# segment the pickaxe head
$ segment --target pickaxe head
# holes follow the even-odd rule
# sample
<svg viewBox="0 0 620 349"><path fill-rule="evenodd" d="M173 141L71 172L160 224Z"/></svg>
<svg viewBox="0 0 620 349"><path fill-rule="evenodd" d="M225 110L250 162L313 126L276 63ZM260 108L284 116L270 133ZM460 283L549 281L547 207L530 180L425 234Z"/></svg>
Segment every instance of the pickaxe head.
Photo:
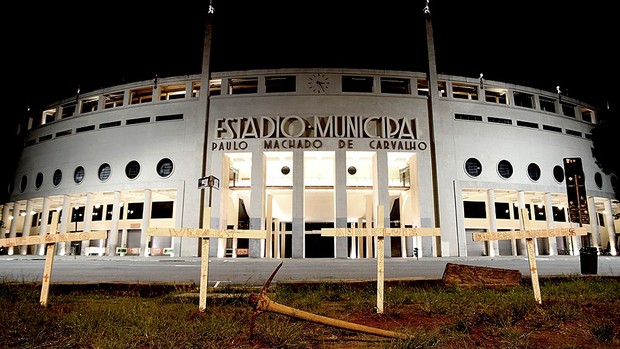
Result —
<svg viewBox="0 0 620 349"><path fill-rule="evenodd" d="M265 283L262 288L258 296L253 293L249 294L249 302L250 306L254 309L251 320L250 329L250 340L252 339L255 320L260 311L258 308L258 305L264 298L268 288L274 277L284 262L280 262Z"/></svg>

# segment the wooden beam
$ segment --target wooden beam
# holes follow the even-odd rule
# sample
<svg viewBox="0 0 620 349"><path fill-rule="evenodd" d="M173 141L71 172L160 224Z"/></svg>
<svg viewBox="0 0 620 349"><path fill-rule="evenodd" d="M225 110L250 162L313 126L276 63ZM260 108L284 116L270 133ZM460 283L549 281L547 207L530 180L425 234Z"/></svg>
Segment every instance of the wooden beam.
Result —
<svg viewBox="0 0 620 349"><path fill-rule="evenodd" d="M211 229L189 228L149 228L146 233L150 236L159 236L182 237L207 238L211 237L220 238L245 238L266 239L266 230L246 230L224 229Z"/></svg>
<svg viewBox="0 0 620 349"><path fill-rule="evenodd" d="M65 233L61 234L57 234L35 235L23 237L9 238L0 239L0 246L12 247L30 245L35 245L51 243L88 240L93 239L103 239L107 238L107 231L97 231L95 232Z"/></svg>
<svg viewBox="0 0 620 349"><path fill-rule="evenodd" d="M562 236L576 236L587 235L587 231L586 228L580 227L574 227L572 228L560 228L548 229L526 230L507 231L497 232L483 232L473 233L472 237L474 241L499 240L534 238L544 238Z"/></svg>

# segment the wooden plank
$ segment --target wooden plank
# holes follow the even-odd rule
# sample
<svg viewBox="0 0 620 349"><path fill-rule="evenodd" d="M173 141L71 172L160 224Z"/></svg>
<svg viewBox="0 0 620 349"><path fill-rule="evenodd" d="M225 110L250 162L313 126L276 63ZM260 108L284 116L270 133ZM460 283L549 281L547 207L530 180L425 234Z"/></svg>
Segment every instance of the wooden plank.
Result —
<svg viewBox="0 0 620 349"><path fill-rule="evenodd" d="M52 272L56 244L52 243L46 245L46 255L42 282L40 300L40 305L46 307L48 302L49 289L51 280Z"/></svg>
<svg viewBox="0 0 620 349"><path fill-rule="evenodd" d="M224 229L211 229L189 228L149 228L146 235L153 236L189 237L193 237L197 238L201 237L206 238L212 237L219 238L245 238L266 239L267 235L266 230L246 230Z"/></svg>
<svg viewBox="0 0 620 349"><path fill-rule="evenodd" d="M478 286L483 287L494 287L517 286L521 283L522 276L521 272L517 270L489 267L450 263L447 263L442 278L444 283L450 285L470 287L474 287Z"/></svg>
<svg viewBox="0 0 620 349"><path fill-rule="evenodd" d="M532 238L542 238L562 236L579 236L588 234L586 228L580 227L574 227L572 228L562 228L546 229L524 230L497 232L485 232L473 233L472 236L474 241L499 240Z"/></svg>
<svg viewBox="0 0 620 349"><path fill-rule="evenodd" d="M96 232L89 232L69 233L57 234L35 235L23 237L9 238L0 239L0 246L5 246L9 247L16 246L34 245L52 243L61 242L78 241L96 239L103 239L107 238L107 231L98 231Z"/></svg>
<svg viewBox="0 0 620 349"><path fill-rule="evenodd" d="M390 228L378 227L376 228L327 228L321 229L321 233L323 236L348 237L364 237L387 236L440 236L440 228Z"/></svg>

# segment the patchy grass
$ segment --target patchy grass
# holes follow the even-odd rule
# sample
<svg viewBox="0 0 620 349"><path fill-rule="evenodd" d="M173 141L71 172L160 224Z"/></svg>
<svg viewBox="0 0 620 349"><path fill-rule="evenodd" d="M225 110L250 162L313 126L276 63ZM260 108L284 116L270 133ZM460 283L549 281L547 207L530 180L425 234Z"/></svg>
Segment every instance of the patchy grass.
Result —
<svg viewBox="0 0 620 349"><path fill-rule="evenodd" d="M316 314L407 334L407 339L385 338L309 322L274 313L261 313L256 318L253 336L250 341L250 322L254 311L248 303L248 294L260 292L257 288L229 288L209 290L206 312L198 312L197 285L52 285L47 308L39 306L40 284L3 280L0 285L0 348L95 348L99 349L132 348L355 348L606 348L620 347L620 284L617 279L598 277L570 277L541 279L542 305L536 304L530 284L503 289L463 288L433 284L397 283L385 287L384 314L376 314L376 289L374 284L320 283L301 286L281 284L272 286L267 295L275 302Z"/></svg>

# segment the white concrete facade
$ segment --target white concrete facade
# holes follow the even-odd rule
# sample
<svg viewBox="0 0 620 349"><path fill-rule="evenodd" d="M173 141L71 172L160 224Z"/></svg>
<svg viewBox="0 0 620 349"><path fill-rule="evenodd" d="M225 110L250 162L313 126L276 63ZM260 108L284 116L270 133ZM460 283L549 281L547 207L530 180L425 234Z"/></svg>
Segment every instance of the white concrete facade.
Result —
<svg viewBox="0 0 620 349"><path fill-rule="evenodd" d="M486 243L472 242L472 231L521 229L512 207L530 207L533 228L570 227L567 201L565 177L553 177L565 158L579 157L582 161L590 211L590 242L615 256L620 222L612 217L620 208L613 195L612 177L603 173L592 156L590 133L596 122L596 110L584 103L552 93L504 83L453 76L438 75L440 95L433 112L434 138L430 130L427 74L401 71L303 68L211 73L210 94L206 102L205 88L200 88L201 75L164 78L111 87L59 102L30 122L15 179L9 186L9 201L2 204L3 235L11 237L79 230L108 230L108 239L59 249L61 253L116 254L118 246L128 248L127 254L166 254L194 256L200 252L197 239L147 238L147 227L236 227L240 229L270 229L274 235L268 240L211 242L212 257L291 258L333 257L342 258L374 257L373 239L322 238L318 230L323 227L372 226L381 218L385 226L440 227L441 238L394 238L386 241L386 257L412 257L416 248L420 256L510 255L525 254L520 241ZM578 253L581 241L538 239L538 254ZM209 174L221 180L218 190L198 189L198 179ZM470 201L484 206L485 217L468 214ZM480 161L481 173L468 174L468 158ZM75 183L77 167L84 167L83 181ZM376 217L376 206L385 206L385 217ZM211 219L202 216L205 208L211 204ZM9 253L42 253L33 249ZM318 77L327 85L315 84Z"/></svg>

